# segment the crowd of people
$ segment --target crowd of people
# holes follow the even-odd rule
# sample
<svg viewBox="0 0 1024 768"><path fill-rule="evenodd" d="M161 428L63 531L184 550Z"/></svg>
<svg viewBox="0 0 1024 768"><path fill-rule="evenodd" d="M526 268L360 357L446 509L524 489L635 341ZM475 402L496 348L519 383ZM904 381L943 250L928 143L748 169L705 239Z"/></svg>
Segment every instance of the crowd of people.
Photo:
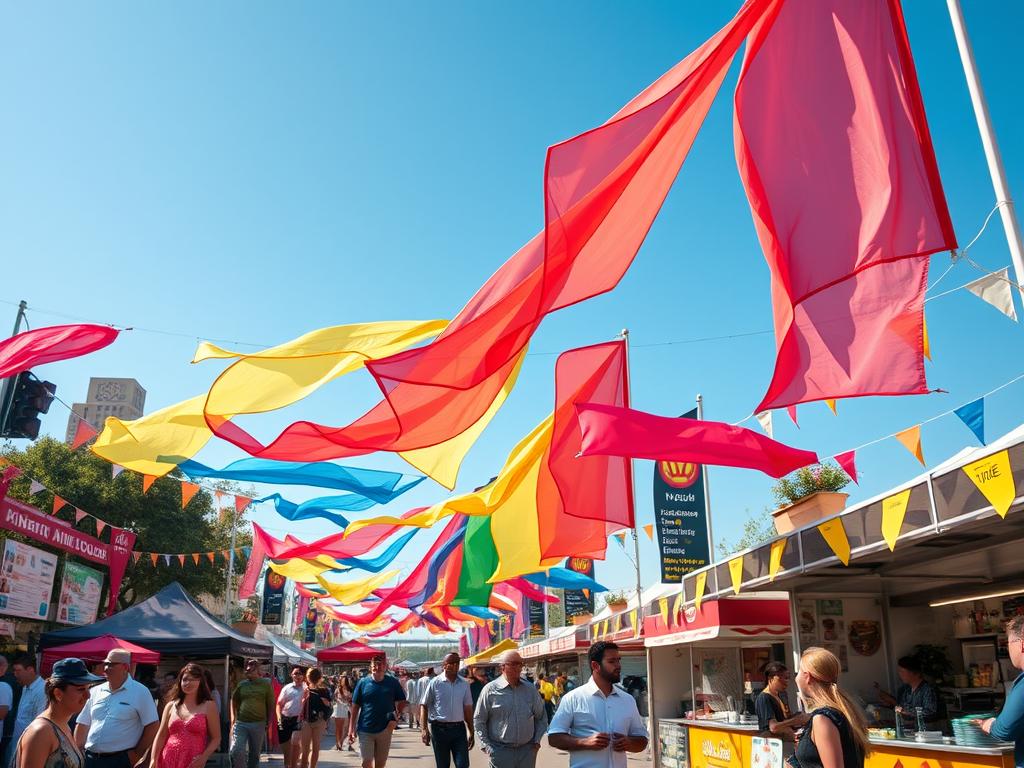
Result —
<svg viewBox="0 0 1024 768"><path fill-rule="evenodd" d="M551 747L569 753L569 768L626 768L626 753L646 750L649 736L634 697L621 684L621 656L615 643L597 642L589 648L590 679L578 687L559 674L533 683L523 675L523 660L515 650L504 653L499 662L500 675L491 681L479 668L462 677L458 653L447 654L438 674L389 675L384 654L373 658L366 674L326 678L318 668L292 668L291 681L276 693L259 660L249 659L228 700L231 768L256 768L264 748L268 728L275 724L286 768L315 768L331 719L336 750L358 751L362 768L386 768L394 731L404 723L419 730L422 743L432 748L436 768L469 768L469 754L477 744L487 756L490 768L533 768L545 734ZM185 664L166 684L159 711L149 686L132 678L128 651L111 649L96 675L78 658L59 660L44 681L30 656L17 657L11 665L0 655L0 719L3 723L4 768L201 768L221 745L221 714L210 672L196 663ZM753 703L761 729L793 745L790 768L862 768L870 748L865 711L840 685L840 659L824 648L805 649L795 676L801 711L792 711L787 695L791 674L781 662L770 662L764 669L766 686ZM914 713L932 724L944 716L933 689L912 657L899 660L901 685L894 696L880 690L899 718ZM1016 742L1016 766L1024 766L1024 687L1020 675L999 715L976 724L999 739ZM1014 666L1024 671L1024 616L1008 624L1009 656Z"/></svg>

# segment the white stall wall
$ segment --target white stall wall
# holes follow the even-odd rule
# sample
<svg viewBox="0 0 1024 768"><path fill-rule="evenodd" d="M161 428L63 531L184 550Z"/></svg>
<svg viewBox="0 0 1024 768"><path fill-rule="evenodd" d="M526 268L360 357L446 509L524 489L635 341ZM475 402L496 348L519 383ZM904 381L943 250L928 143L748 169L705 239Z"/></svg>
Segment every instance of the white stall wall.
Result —
<svg viewBox="0 0 1024 768"><path fill-rule="evenodd" d="M680 645L648 648L650 656L651 672L650 684L652 715L656 718L677 718L683 715L680 702L691 698L691 687L689 669L690 650L688 646Z"/></svg>

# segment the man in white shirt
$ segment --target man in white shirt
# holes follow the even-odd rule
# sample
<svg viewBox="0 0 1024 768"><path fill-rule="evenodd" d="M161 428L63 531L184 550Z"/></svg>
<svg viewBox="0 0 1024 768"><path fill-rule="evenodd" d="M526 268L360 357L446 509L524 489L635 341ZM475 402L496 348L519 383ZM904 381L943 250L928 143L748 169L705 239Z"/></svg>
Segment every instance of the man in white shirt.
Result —
<svg viewBox="0 0 1024 768"><path fill-rule="evenodd" d="M292 682L284 686L280 692L277 700L278 734L283 754L284 768L296 768L300 754L298 739L292 739L293 734L297 733L303 700L305 676L302 668L294 667L291 672Z"/></svg>
<svg viewBox="0 0 1024 768"><path fill-rule="evenodd" d="M571 768L627 768L627 752L640 752L647 748L648 735L633 697L617 686L621 675L621 658L618 648L614 643L598 642L591 646L588 656L591 669L591 680L584 685L570 691L563 696L548 729L548 741L553 748L569 751Z"/></svg>
<svg viewBox="0 0 1024 768"><path fill-rule="evenodd" d="M458 675L460 656L455 652L447 654L443 661L443 674L430 680L424 691L420 708L421 734L424 745L433 745L436 768L449 768L453 760L456 768L469 768L469 751L473 748L474 742L472 697L468 681Z"/></svg>
<svg viewBox="0 0 1024 768"><path fill-rule="evenodd" d="M35 659L25 654L13 660L13 673L18 683L22 686L21 697L16 711L14 729L9 750L12 757L18 741L21 735L32 721L46 708L47 704L45 693L45 682L37 673Z"/></svg>
<svg viewBox="0 0 1024 768"><path fill-rule="evenodd" d="M130 675L130 651L115 648L109 651L103 664L103 670L107 681L91 689L88 702L78 717L74 735L77 744L85 750L85 768L131 768L143 758L151 746L159 724L158 713L150 691Z"/></svg>

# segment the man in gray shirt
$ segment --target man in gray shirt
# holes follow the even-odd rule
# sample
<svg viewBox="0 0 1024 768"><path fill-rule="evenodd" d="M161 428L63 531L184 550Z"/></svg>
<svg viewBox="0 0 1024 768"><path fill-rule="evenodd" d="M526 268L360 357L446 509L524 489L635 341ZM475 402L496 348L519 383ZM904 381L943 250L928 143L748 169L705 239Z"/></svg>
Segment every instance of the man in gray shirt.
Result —
<svg viewBox="0 0 1024 768"><path fill-rule="evenodd" d="M534 768L538 749L547 726L544 701L535 687L521 680L523 660L517 651L509 651L501 656L502 675L484 686L477 703L474 715L474 729L484 752L488 755L490 768Z"/></svg>

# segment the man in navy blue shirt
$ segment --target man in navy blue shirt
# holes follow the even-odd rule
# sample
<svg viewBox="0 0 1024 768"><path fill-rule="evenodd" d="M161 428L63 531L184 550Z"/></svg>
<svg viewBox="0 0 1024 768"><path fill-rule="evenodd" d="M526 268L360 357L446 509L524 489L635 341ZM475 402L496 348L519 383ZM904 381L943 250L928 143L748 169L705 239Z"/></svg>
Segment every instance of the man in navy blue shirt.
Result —
<svg viewBox="0 0 1024 768"><path fill-rule="evenodd" d="M398 680L385 674L386 658L382 653L371 660L370 675L359 680L354 689L350 713L349 744L353 743L358 735L359 747L363 768L384 768L389 753L392 735L406 702L406 696Z"/></svg>
<svg viewBox="0 0 1024 768"><path fill-rule="evenodd" d="M1007 622L1008 648L1010 660L1014 667L1022 671L1007 696L1003 707L998 717L988 719L979 723L983 730L999 740L1015 742L1015 767L1024 768L1024 617L1018 616Z"/></svg>

